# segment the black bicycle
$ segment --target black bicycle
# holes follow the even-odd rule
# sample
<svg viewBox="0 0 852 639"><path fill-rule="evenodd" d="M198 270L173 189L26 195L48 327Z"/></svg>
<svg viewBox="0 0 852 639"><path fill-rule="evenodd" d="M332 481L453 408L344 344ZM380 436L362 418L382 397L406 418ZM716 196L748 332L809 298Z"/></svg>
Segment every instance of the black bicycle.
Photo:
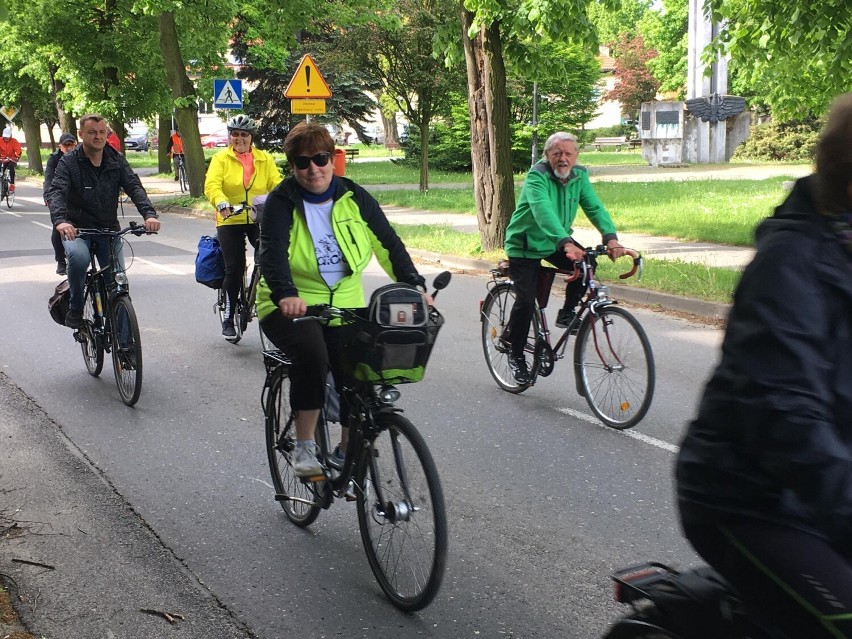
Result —
<svg viewBox="0 0 852 639"><path fill-rule="evenodd" d="M81 345L85 365L91 375L97 377L102 371L105 352L111 353L116 382L122 401L129 406L135 405L141 395L142 381L142 352L140 334L137 318L131 301L126 271L118 257L115 240L124 241L123 236L129 233L138 236L146 234L145 228L131 221L129 226L119 231L100 229L78 229L78 237L91 238L91 264L86 276L84 292L83 321L82 326L74 332L74 337ZM109 263L105 265L96 264L96 246L98 242L107 242L109 246Z"/></svg>
<svg viewBox="0 0 852 639"><path fill-rule="evenodd" d="M491 375L502 389L514 393L519 393L534 385L537 377L550 376L557 361L566 357L567 343L571 335L576 335L573 358L577 392L585 398L593 413L606 425L618 429L629 429L642 419L650 407L655 385L655 364L649 340L638 320L609 296L609 287L595 280L595 258L608 255L607 247L587 248L585 255L573 271L543 267L541 271L535 310L524 352L530 376L529 384L519 384L514 378L508 364L511 347L505 334L516 295L514 285L508 274L508 261L504 261L493 271L487 295L480 305L483 351ZM567 280L582 278L586 291L573 321L556 343L552 345L545 310L555 274L566 275ZM643 263L640 253L629 249L628 255L633 258L633 269L619 276L622 280L641 271Z"/></svg>
<svg viewBox="0 0 852 639"><path fill-rule="evenodd" d="M11 209L13 207L15 199L15 191L11 189L11 185L9 173L9 169L6 163L14 161L10 158L0 158L0 164L3 164L0 168L0 202L5 200L8 208Z"/></svg>
<svg viewBox="0 0 852 639"><path fill-rule="evenodd" d="M220 326L227 316L233 318L236 335L225 339L229 342L235 344L239 343L250 322L257 317L256 308L256 293L261 274L259 264L255 258L251 271L248 270L248 265L241 281L235 309L228 309L228 298L225 289L221 287L217 289L217 298L213 311L219 315ZM260 328L258 324L262 350L270 350L275 348ZM238 213L248 208L241 205L234 205L234 213Z"/></svg>
<svg viewBox="0 0 852 639"><path fill-rule="evenodd" d="M308 309L317 316L298 319L326 321L339 317L345 325L341 329L352 331L343 364L357 381L352 388L342 388L348 408L349 439L343 464L332 455L326 412L322 410L317 429L320 462L324 468L322 476L307 478L296 477L291 463L296 439L294 416L289 403L289 373L292 363L279 351L263 352L267 372L262 399L266 421L267 454L276 494L289 520L300 528L310 525L337 497L356 502L361 538L374 576L394 606L410 612L426 607L438 593L446 565L448 534L443 494L436 466L423 437L395 405L401 394L394 384L414 381L421 376L444 318L432 307L425 327L393 330L368 320L367 309L344 309L325 306ZM450 272L435 277L435 294L449 284ZM418 370L413 378L401 377L400 369Z"/></svg>
<svg viewBox="0 0 852 639"><path fill-rule="evenodd" d="M177 175L181 192L185 193L189 191L188 179L187 176L184 155L182 154L175 154L175 163Z"/></svg>

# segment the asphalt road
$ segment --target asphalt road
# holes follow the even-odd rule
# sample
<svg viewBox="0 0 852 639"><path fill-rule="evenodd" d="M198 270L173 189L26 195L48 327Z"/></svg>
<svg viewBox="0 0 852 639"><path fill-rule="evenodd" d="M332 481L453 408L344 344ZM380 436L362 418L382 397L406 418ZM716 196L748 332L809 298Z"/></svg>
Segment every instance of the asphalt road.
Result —
<svg viewBox="0 0 852 639"><path fill-rule="evenodd" d="M569 365L561 361L553 374L519 397L499 390L489 376L481 352L477 304L486 290L484 275L457 275L437 300L447 320L423 383L401 387L406 416L422 430L436 459L446 495L450 527L450 555L443 587L432 606L417 614L401 614L386 601L371 574L361 546L354 504L337 503L306 531L290 525L273 498L264 446L260 393L264 375L255 325L237 347L222 340L213 311L214 293L194 281L193 264L198 237L213 230L208 220L164 214L161 235L131 240L134 258L128 274L142 333L145 376L141 401L132 410L120 403L108 362L100 378L89 377L70 331L51 322L45 304L57 281L49 240L49 220L36 187L22 183L14 211L0 210L0 299L6 320L0 339L0 369L54 421L64 434L101 472L167 548L254 636L270 639L296 633L308 637L597 637L619 611L610 599L609 571L649 558L685 566L696 559L680 536L672 503L671 471L673 452L715 358L721 334L718 329L635 308L652 341L657 362L657 396L643 423L624 434L598 425L574 389ZM384 282L376 269L365 278L369 288ZM429 279L437 270L423 265Z"/></svg>

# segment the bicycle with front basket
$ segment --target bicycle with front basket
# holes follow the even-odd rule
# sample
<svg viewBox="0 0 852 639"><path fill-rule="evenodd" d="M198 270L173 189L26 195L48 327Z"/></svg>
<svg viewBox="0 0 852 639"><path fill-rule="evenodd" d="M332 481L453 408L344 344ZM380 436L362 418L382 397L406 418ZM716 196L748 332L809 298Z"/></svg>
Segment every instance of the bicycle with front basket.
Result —
<svg viewBox="0 0 852 639"><path fill-rule="evenodd" d="M229 343L236 344L240 341L250 322L257 317L255 304L257 287L261 276L259 264L255 258L250 273L247 265L246 270L241 279L240 286L236 302L236 308L229 314L227 293L221 285L217 290L217 297L213 312L218 314L220 325L228 314L233 319L236 336L225 338ZM274 347L265 335L262 330L259 330L262 350L270 350ZM253 215L253 207L246 205L239 204L234 206L232 215L248 210L250 215Z"/></svg>
<svg viewBox="0 0 852 639"><path fill-rule="evenodd" d="M14 162L13 158L0 158L0 185L0 202L5 200L8 208L11 209L13 207L15 199L15 191L10 188L11 184L9 174L8 162Z"/></svg>
<svg viewBox="0 0 852 639"><path fill-rule="evenodd" d="M362 541L374 576L392 604L405 611L421 610L433 600L441 584L446 563L448 536L444 498L437 470L424 438L395 404L401 395L395 384L418 380L399 377L399 368L425 366L443 319L436 309L430 308L427 325L421 328L388 329L368 319L367 309L347 309L324 306L309 309L316 317L304 317L294 321L342 319L344 329L352 332L343 364L356 381L351 388L342 388L348 408L349 438L343 465L334 457L325 411L321 411L317 432L320 459L324 475L301 479L294 474L291 457L296 439L294 416L289 404L289 372L292 364L281 351L265 351L264 358L267 372L262 399L265 414L268 460L277 497L290 521L301 528L314 522L322 509L328 509L336 498L355 501ZM449 271L436 276L433 296L450 282ZM394 369L389 379L387 368Z"/></svg>
<svg viewBox="0 0 852 639"><path fill-rule="evenodd" d="M142 385L142 350L138 321L131 301L126 271L118 257L118 253L114 248L114 239L122 239L128 233L138 236L148 233L143 226L131 221L129 226L119 231L100 229L77 229L78 238L92 238L91 263L86 276L84 292L83 323L73 334L76 341L80 343L86 368L91 375L97 377L102 371L105 352L111 353L116 383L122 400L127 406L134 406L140 397ZM98 242L106 242L110 245L108 265L97 265L95 247Z"/></svg>
<svg viewBox="0 0 852 639"><path fill-rule="evenodd" d="M486 297L480 304L483 350L490 373L501 388L511 393L520 393L534 385L538 377L547 377L553 372L556 362L566 357L567 344L571 335L576 335L573 356L576 390L584 398L595 416L608 426L618 429L627 429L637 424L647 413L653 397L655 382L655 364L649 340L639 321L610 297L609 288L595 278L595 258L608 255L606 247L601 245L594 248L587 248L583 260L576 263L573 271L542 267L535 308L524 352L530 376L529 384L520 384L514 379L508 363L511 348L504 336L516 295L513 282L509 277L507 260L492 270ZM553 345L545 311L552 282L556 274L566 275L566 282L581 277L586 288L574 320ZM627 250L633 261L632 269L618 276L624 279L642 271L643 262L639 252Z"/></svg>

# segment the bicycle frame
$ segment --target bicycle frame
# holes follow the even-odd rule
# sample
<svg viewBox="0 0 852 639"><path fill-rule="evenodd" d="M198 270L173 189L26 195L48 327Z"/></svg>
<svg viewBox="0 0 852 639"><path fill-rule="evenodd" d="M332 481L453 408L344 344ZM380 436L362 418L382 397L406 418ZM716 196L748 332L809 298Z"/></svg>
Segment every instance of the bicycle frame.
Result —
<svg viewBox="0 0 852 639"><path fill-rule="evenodd" d="M84 300L89 291L94 290L95 305L93 323L96 338L107 353L111 351L112 317L111 309L117 296L129 295L129 283L125 274L121 271L112 239L107 236L91 241L91 260L89 269L86 275L86 284L84 288ZM107 264L102 266L96 263L96 243L104 241L109 244L109 260ZM108 270L112 272L112 280L108 284L105 274Z"/></svg>

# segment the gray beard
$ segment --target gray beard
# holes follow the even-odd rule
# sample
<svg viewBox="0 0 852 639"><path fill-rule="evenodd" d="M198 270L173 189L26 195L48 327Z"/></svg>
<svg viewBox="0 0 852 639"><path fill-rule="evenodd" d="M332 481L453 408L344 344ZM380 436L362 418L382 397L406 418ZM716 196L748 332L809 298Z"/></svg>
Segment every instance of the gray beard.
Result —
<svg viewBox="0 0 852 639"><path fill-rule="evenodd" d="M557 178L562 179L566 179L569 177L570 173L570 168L567 172L562 172L554 170L554 173Z"/></svg>

